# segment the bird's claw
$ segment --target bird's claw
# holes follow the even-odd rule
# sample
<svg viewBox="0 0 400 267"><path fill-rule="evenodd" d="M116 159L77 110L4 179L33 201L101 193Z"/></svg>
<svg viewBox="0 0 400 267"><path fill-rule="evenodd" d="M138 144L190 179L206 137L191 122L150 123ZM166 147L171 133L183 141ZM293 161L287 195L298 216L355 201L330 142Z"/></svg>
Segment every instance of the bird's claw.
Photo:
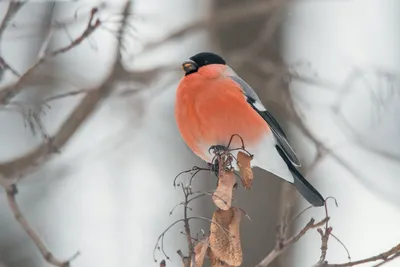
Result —
<svg viewBox="0 0 400 267"><path fill-rule="evenodd" d="M208 150L208 151L211 155L211 151L215 154L221 151L225 151L228 149L225 146L221 145L215 145L211 146Z"/></svg>
<svg viewBox="0 0 400 267"><path fill-rule="evenodd" d="M218 159L214 159L216 160L212 163L210 163L210 169L218 178L219 170L219 163Z"/></svg>

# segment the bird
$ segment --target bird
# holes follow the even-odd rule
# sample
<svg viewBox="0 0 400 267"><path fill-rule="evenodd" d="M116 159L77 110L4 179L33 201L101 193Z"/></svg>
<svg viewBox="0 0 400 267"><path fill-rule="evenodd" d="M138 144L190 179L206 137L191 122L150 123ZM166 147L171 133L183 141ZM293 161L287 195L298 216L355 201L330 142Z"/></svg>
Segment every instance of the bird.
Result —
<svg viewBox="0 0 400 267"><path fill-rule="evenodd" d="M251 167L258 167L267 171L293 185L302 196L313 206L322 206L326 203L321 195L304 177L298 169L301 164L285 133L280 125L269 110L265 107L252 87L239 76L235 72L220 55L210 52L201 52L192 56L181 65L184 74L176 88L174 112L177 127L183 140L192 152L206 162L211 164L215 155L210 154L210 148L231 146L240 147L244 144L245 148L253 157L251 163ZM235 158L237 156L238 150L232 151ZM238 170L237 164L232 164L233 169ZM232 138L236 135L241 138Z"/></svg>

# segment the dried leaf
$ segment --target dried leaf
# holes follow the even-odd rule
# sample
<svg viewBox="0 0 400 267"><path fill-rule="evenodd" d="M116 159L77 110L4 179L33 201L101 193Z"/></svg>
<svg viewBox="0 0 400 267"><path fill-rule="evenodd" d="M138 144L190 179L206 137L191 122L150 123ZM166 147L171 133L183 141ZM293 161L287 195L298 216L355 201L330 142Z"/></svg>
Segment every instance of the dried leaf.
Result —
<svg viewBox="0 0 400 267"><path fill-rule="evenodd" d="M216 190L212 195L212 199L217 207L223 210L229 210L231 206L232 202L233 188L236 182L236 179L234 175L233 171L229 170L230 171L220 171L218 183L218 186Z"/></svg>
<svg viewBox="0 0 400 267"><path fill-rule="evenodd" d="M234 207L233 207L226 211L219 209L215 211L212 220L213 222L210 227L210 246L212 251L218 259L227 263L232 266L240 266L242 262L243 258L241 247L240 238L240 231L241 211Z"/></svg>
<svg viewBox="0 0 400 267"><path fill-rule="evenodd" d="M240 233L240 228L241 216L242 214L240 210L236 208L232 208L233 216L233 217L229 225L229 232L233 234L234 235L230 237L230 243L229 250L228 259L224 259L224 261L231 265L235 266L239 266L242 264L243 258L241 246Z"/></svg>
<svg viewBox="0 0 400 267"><path fill-rule="evenodd" d="M251 164L252 157L247 154L242 152L243 151L239 151L237 157L238 166L240 173L241 178L242 176L242 181L244 188L248 190L251 189L254 176L252 171Z"/></svg>
<svg viewBox="0 0 400 267"><path fill-rule="evenodd" d="M203 240L197 243L194 249L195 255L195 257L196 267L202 267L203 265L205 256L209 247L209 239L208 237Z"/></svg>
<svg viewBox="0 0 400 267"><path fill-rule="evenodd" d="M159 266L162 267L166 267L166 262L167 261L163 260L161 261Z"/></svg>
<svg viewBox="0 0 400 267"><path fill-rule="evenodd" d="M207 253L209 258L210 258L211 263L211 267L233 267L235 266L231 266L217 258L215 254L213 253L211 249L208 249Z"/></svg>

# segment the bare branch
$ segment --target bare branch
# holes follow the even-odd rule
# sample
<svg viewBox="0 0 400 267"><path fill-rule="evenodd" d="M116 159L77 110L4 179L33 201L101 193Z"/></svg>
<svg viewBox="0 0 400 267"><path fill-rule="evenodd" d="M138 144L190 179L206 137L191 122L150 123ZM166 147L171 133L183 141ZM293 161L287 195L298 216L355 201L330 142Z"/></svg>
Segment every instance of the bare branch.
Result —
<svg viewBox="0 0 400 267"><path fill-rule="evenodd" d="M88 93L92 90L85 89L81 89L79 90L71 91L46 98L44 101L46 103L63 98L74 96L82 94L84 94Z"/></svg>
<svg viewBox="0 0 400 267"><path fill-rule="evenodd" d="M400 252L397 252L397 253L387 258L387 260L385 260L380 263L373 266L373 267L377 267L382 266L399 257L400 256Z"/></svg>
<svg viewBox="0 0 400 267"><path fill-rule="evenodd" d="M320 140L316 136L307 126L299 111L297 111L290 92L287 88L283 88L282 92L285 94L284 98L288 101L283 111L287 114L289 119L301 130L303 134L313 142L317 150L317 155L314 161L308 169L309 171L326 156L329 156L335 160L342 166L352 173L357 177L361 176L357 170L353 168L350 164L340 157L333 149L328 147ZM332 229L331 227L326 226L324 231L321 229L317 229L321 236L321 258L315 267L340 267L353 266L381 260L382 262L375 266L381 266L399 256L400 252L400 244L390 250L375 256L356 261L351 261L340 264L330 264L325 261L329 236L333 237L342 244L350 258L348 250L340 240L331 233ZM393 161L399 161L398 156L388 152L379 150L366 144L367 142L360 137L342 117L342 121L353 134L353 139L359 146ZM337 90L347 88L353 80L355 75L359 75L359 73L355 71L346 81L343 86L332 84L334 83L325 83L330 88ZM268 69L266 66L263 70L269 73L283 73L283 71L268 63ZM266 258L267 265L260 265L262 266L266 266L276 258L276 252L274 249ZM304 79L304 82L320 83L319 79L312 80L308 79ZM294 78L301 80L302 75ZM289 202L293 203L293 198L289 198ZM339 116L337 111L333 110L335 114Z"/></svg>
<svg viewBox="0 0 400 267"><path fill-rule="evenodd" d="M158 40L149 43L145 45L142 52L146 52L150 50L154 49L164 44L169 41L175 40L197 32L198 31L203 30L209 27L221 26L235 22L239 22L246 19L250 16L262 15L276 8L285 6L288 2L287 0L283 1L255 1L245 5L237 5L232 7L228 7L220 12L218 16L212 17L209 19L196 21L176 30L164 37ZM267 30L268 31L272 30L269 27Z"/></svg>
<svg viewBox="0 0 400 267"><path fill-rule="evenodd" d="M299 233L287 239L282 241L282 240L277 243L275 247L260 263L255 266L257 267L265 267L269 265L271 263L280 255L287 249L287 247L295 243L311 229L317 228L325 224L329 219L329 217L327 217L322 220L316 223L314 219L312 219L301 229Z"/></svg>
<svg viewBox="0 0 400 267"><path fill-rule="evenodd" d="M92 8L87 26L80 36L75 39L68 45L50 52L45 52L46 49L42 46L41 50L43 55L38 57L38 60L23 73L20 77L17 82L11 85L0 89L0 104L6 105L10 102L12 98L16 96L23 88L24 83L27 79L34 71L34 70L44 62L60 54L70 50L77 46L90 36L100 25L101 23L99 19L94 20L94 17L98 10L97 8ZM47 43L46 39L44 43Z"/></svg>
<svg viewBox="0 0 400 267"><path fill-rule="evenodd" d="M190 194L191 196L191 191L190 187L184 187L182 183L181 186L185 197L184 214L184 223L185 233L187 240L189 252L189 263L191 260L194 267L195 261L195 255L194 246L192 240L191 230L189 225L188 208L187 204L189 199ZM185 267L191 266L184 261L182 262L186 265Z"/></svg>
<svg viewBox="0 0 400 267"><path fill-rule="evenodd" d="M60 260L55 257L46 246L43 241L33 228L29 223L23 214L18 205L15 197L18 192L17 188L15 184L11 183L7 180L0 174L0 184L4 189L6 193L7 198L10 209L14 216L16 220L34 243L39 250L44 259L50 264L54 266L65 267L70 267L70 262L74 260L75 258L79 256L79 251L72 257L69 260L63 261Z"/></svg>
<svg viewBox="0 0 400 267"><path fill-rule="evenodd" d="M99 87L88 90L89 91L71 114L52 137L50 137L51 143L45 142L33 151L25 155L11 161L0 164L0 173L7 179L12 179L12 180L24 177L27 174L34 171L48 160L54 151L54 147L60 149L66 144L76 131L82 124L95 110L109 94L122 68L117 57L116 58L110 73L103 83ZM117 56L119 52L119 45L115 52ZM128 2L127 8L129 9L130 1L126 1ZM56 50L56 55L60 52L62 50ZM125 24L121 24L121 28L125 27Z"/></svg>
<svg viewBox="0 0 400 267"><path fill-rule="evenodd" d="M19 1L11 0L5 15L3 18L2 22L0 24L0 40L3 35L10 22L20 9L26 2L27 1Z"/></svg>
<svg viewBox="0 0 400 267"><path fill-rule="evenodd" d="M384 261L374 266L381 266L388 261L392 260L400 255L400 244L399 244L387 251L379 254L375 256L369 257L361 260L350 262L338 264L329 264L325 262L319 265L315 265L314 267L349 267L359 265L366 263L375 262L380 260Z"/></svg>
<svg viewBox="0 0 400 267"><path fill-rule="evenodd" d="M169 41L184 37L185 36L189 34L192 34L197 31L205 28L207 25L206 21L196 21L184 27L174 31L166 36L158 40L145 44L144 48L142 52L146 52L156 48L164 44Z"/></svg>
<svg viewBox="0 0 400 267"><path fill-rule="evenodd" d="M22 1L11 1L9 4L8 8L4 17L0 24L0 43L2 38L2 37L9 24L9 23L14 17L20 9L26 2ZM21 75L12 67L8 64L4 58L0 56L0 80L2 79L4 72L4 70L8 70L18 77Z"/></svg>
<svg viewBox="0 0 400 267"><path fill-rule="evenodd" d="M3 70L7 70L7 69L12 72L15 76L20 77L20 74L12 67L6 62L4 58L0 56L0 77L1 79L2 72Z"/></svg>
<svg viewBox="0 0 400 267"><path fill-rule="evenodd" d="M18 205L15 197L17 193L17 189L14 183L15 178L20 178L26 175L30 171L35 170L49 159L53 151L53 146L62 147L73 135L79 127L90 115L101 102L104 98L108 96L117 76L116 73L120 71L119 58L115 57L115 61L111 72L108 77L102 85L94 89L88 93L56 133L50 140L50 143L45 142L34 151L24 156L7 163L0 164L0 184L5 190L7 195L7 199L11 210L15 218L36 246L45 260L50 264L54 266L65 267L69 267L71 261L79 255L78 253L70 259L66 261L61 261L52 254L38 234L34 230L21 211ZM44 56L44 59L62 53L75 46L82 41L74 41L69 46L54 51ZM96 11L92 10L92 15L88 25L88 29L81 36L90 34L89 32L95 29L99 23L98 20L93 26L91 23L92 17ZM128 0L123 13L131 6ZM118 46L115 51L118 56L120 46ZM123 22L120 32L125 25Z"/></svg>

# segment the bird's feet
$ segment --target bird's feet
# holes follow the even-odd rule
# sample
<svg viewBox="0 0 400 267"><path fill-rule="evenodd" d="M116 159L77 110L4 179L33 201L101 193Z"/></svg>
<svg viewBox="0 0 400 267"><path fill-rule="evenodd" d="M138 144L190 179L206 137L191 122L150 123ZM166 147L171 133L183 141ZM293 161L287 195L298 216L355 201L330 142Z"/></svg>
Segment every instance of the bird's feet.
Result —
<svg viewBox="0 0 400 267"><path fill-rule="evenodd" d="M213 163L208 163L210 169L215 175L217 179L216 184L217 188L218 187L219 181L219 163L218 159L215 159Z"/></svg>
<svg viewBox="0 0 400 267"><path fill-rule="evenodd" d="M219 163L218 156L227 151L228 148L222 145L214 145L210 147L208 151L210 153L212 152L215 156L212 163L209 163L210 170L214 173L217 178L217 185L218 187L219 173Z"/></svg>
<svg viewBox="0 0 400 267"><path fill-rule="evenodd" d="M218 179L219 169L219 163L218 159L215 159L213 163L208 163L210 169L217 177Z"/></svg>
<svg viewBox="0 0 400 267"><path fill-rule="evenodd" d="M208 150L209 153L213 152L212 153L215 155L221 154L221 152L225 152L229 149L228 148L222 145L215 145L211 146Z"/></svg>
<svg viewBox="0 0 400 267"><path fill-rule="evenodd" d="M216 184L217 188L219 184L219 163L218 159L215 159L214 163L208 163L208 165L210 169L215 175L217 179ZM235 183L233 187L234 190L236 190L238 185L235 181Z"/></svg>

